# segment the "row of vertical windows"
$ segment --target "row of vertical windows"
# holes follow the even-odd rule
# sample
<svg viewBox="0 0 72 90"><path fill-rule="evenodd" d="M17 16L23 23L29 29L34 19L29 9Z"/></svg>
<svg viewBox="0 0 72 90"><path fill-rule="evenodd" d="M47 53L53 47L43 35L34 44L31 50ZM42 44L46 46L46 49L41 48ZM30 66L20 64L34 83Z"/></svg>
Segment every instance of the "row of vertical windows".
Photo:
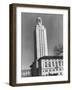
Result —
<svg viewBox="0 0 72 90"><path fill-rule="evenodd" d="M30 75L30 72L24 72L23 71L22 76L26 76Z"/></svg>
<svg viewBox="0 0 72 90"><path fill-rule="evenodd" d="M52 66L54 66L58 67L58 65L61 66L63 66L63 61L58 61L52 62L54 61L50 62L45 62L45 67L49 67L47 66L51 67L51 62L52 64Z"/></svg>
<svg viewBox="0 0 72 90"><path fill-rule="evenodd" d="M40 57L45 56L45 49L44 36L44 31L43 30L39 30L39 41L40 45L39 43L40 47Z"/></svg>
<svg viewBox="0 0 72 90"><path fill-rule="evenodd" d="M58 68L54 69L47 69L43 70L43 72L47 72L56 71L62 71L62 68Z"/></svg>

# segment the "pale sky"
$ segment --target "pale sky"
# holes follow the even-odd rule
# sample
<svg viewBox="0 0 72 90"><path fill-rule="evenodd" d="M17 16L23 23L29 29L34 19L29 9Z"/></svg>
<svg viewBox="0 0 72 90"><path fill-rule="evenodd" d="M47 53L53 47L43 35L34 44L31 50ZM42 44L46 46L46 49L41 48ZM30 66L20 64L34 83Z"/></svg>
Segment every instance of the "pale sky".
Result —
<svg viewBox="0 0 72 90"><path fill-rule="evenodd" d="M30 65L31 65L34 60L34 32L33 34L35 27L36 23L36 19L37 17L41 17L42 19L43 24L45 27L47 31L45 32L47 32L47 36L48 50L49 56L53 56L54 55L53 51L54 47L60 43L61 44L63 44L63 16L59 14L60 15L56 14L42 14L28 13L22 13L21 16L22 17L21 20L22 24L21 27L22 25L21 31L22 29L21 33L22 31L21 36L21 43L22 41L21 45L22 43L21 52L22 50L21 54L22 52L21 56L22 54L21 59L21 68L24 69L28 69Z"/></svg>

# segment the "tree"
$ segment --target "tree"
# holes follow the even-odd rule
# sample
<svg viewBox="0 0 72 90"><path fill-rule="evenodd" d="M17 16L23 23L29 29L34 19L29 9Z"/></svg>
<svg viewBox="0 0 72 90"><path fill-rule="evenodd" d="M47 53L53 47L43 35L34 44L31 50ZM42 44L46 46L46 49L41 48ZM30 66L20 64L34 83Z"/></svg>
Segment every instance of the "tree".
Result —
<svg viewBox="0 0 72 90"><path fill-rule="evenodd" d="M59 45L54 47L54 54L58 56L63 55L63 46L64 45L60 44Z"/></svg>

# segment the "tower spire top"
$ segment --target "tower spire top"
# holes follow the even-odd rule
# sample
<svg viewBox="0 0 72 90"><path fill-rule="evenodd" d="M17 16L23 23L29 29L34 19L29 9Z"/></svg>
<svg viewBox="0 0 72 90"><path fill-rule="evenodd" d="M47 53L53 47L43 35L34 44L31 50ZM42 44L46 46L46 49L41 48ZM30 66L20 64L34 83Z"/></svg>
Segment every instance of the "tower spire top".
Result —
<svg viewBox="0 0 72 90"><path fill-rule="evenodd" d="M36 20L37 24L40 24L38 25L42 24L42 18L41 17L37 17Z"/></svg>

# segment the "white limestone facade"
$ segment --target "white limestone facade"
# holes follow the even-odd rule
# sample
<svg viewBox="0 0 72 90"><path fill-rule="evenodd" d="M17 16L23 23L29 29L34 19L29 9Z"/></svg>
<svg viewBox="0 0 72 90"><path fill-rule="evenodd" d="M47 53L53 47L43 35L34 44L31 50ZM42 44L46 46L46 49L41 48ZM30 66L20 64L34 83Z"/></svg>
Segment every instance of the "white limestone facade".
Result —
<svg viewBox="0 0 72 90"><path fill-rule="evenodd" d="M45 29L44 25L40 24L37 24L36 27L36 43L37 53L36 51L37 55L37 61L40 57L47 56L48 56L48 46L47 41L46 28Z"/></svg>

